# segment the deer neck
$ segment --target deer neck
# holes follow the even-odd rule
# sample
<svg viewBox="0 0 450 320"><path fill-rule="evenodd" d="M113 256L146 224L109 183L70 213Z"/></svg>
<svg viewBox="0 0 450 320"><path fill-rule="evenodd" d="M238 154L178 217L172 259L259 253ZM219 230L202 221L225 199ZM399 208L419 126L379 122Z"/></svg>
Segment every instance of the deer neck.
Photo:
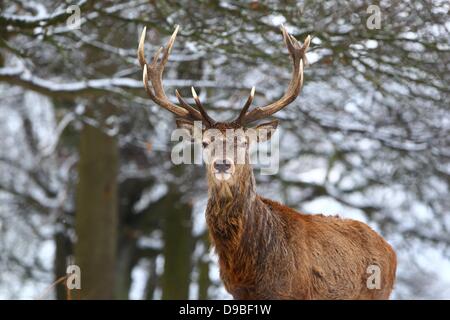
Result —
<svg viewBox="0 0 450 320"><path fill-rule="evenodd" d="M209 198L206 213L206 217L211 241L219 258L219 265L222 280L230 292L234 292L235 288L257 282L258 271L262 267L260 261L263 261L265 256L270 255L270 248L275 248L272 243L283 243L277 239L277 232L281 227L277 217L273 215L262 199L256 193L255 181L252 170L247 177L239 186L232 187L228 190L223 190L213 185L209 184Z"/></svg>
<svg viewBox="0 0 450 320"><path fill-rule="evenodd" d="M244 223L246 218L251 211L255 201L256 195L256 191L255 180L252 169L248 164L238 175L239 177L238 181L227 183L217 183L208 176L208 192L209 196L206 215L208 224L211 230L221 233L228 233L233 229L242 229L237 224Z"/></svg>
<svg viewBox="0 0 450 320"><path fill-rule="evenodd" d="M255 181L252 169L249 165L248 168L239 174L240 178L238 182L229 184L223 183L218 185L208 178L209 196L206 213L206 218L212 242L220 256L221 253L232 254L239 246L243 233L245 232L246 224L254 213L257 203L257 198Z"/></svg>

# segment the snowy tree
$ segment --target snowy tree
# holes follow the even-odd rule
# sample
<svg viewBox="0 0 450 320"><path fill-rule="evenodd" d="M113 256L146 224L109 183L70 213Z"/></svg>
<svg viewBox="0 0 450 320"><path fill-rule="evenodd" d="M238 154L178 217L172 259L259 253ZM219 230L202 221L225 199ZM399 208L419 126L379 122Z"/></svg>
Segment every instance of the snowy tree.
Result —
<svg viewBox="0 0 450 320"><path fill-rule="evenodd" d="M65 275L67 263L80 263L89 298L228 298L219 280L214 256L210 251L203 215L207 196L203 168L197 165L174 165L170 160L173 117L145 97L136 52L139 34L145 25L148 30L147 54L156 52L177 25L181 28L163 80L170 98L175 102L175 88L188 97L191 85L196 87L205 106L219 119L228 119L241 106L252 86L256 86L256 104L274 100L282 95L289 79L288 57L278 28L282 22L297 39L312 35L303 91L298 99L278 115L281 121L280 172L272 176L257 175L260 192L307 213L337 214L364 221L381 233L396 248L400 261L394 298L443 298L449 296L450 201L450 118L449 97L450 67L449 1L378 1L375 6L369 1L100 1L80 1L69 8L65 1L52 0L38 1L12 0L0 4L0 133L0 231L0 298L38 298L53 281ZM65 289L58 285L55 298L66 299Z"/></svg>

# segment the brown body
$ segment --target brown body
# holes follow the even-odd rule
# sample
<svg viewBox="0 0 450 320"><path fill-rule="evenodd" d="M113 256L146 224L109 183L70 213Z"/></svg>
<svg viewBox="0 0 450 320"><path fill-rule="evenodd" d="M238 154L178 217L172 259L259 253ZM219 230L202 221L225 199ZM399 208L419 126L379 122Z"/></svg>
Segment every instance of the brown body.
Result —
<svg viewBox="0 0 450 320"><path fill-rule="evenodd" d="M177 26L166 46L158 50L149 64L145 58L144 51L145 29L142 34L138 50L138 58L143 70L143 81L146 92L155 103L177 115L177 126L187 130L195 137L194 121L198 121L203 134L202 143L208 156L207 170L209 194L206 216L211 238L219 256L220 274L227 290L237 299L388 299L394 285L396 266L396 256L390 245L366 224L352 220L326 216L301 214L290 208L257 195L248 152L250 144L270 139L278 121L271 121L250 129L249 124L273 115L296 99L303 85L303 67L306 62L306 52L310 43L309 35L302 45L282 27L283 38L293 62L292 77L285 94L277 101L261 107L250 108L255 92L254 87L237 119L233 121L218 123L208 115L194 89L192 93L197 109L190 105L176 92L179 106L169 100L163 88L162 75L178 30ZM369 277L373 275L373 266L379 270L375 288ZM228 130L234 130L233 134L227 134Z"/></svg>
<svg viewBox="0 0 450 320"><path fill-rule="evenodd" d="M211 238L219 257L220 273L226 288L236 299L388 299L394 285L396 265L396 256L391 246L380 236L365 224L354 220L318 215L301 214L290 208L278 203L256 195L253 183L230 187L232 197L223 197L221 190L212 185L206 215ZM366 282L371 274L367 270L370 265L376 265L380 267L381 284L380 289L369 289Z"/></svg>

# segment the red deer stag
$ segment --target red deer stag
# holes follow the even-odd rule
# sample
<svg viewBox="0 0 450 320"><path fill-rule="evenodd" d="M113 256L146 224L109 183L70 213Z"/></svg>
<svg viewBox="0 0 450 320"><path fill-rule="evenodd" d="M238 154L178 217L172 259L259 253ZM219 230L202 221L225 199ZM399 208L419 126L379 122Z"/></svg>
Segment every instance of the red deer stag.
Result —
<svg viewBox="0 0 450 320"><path fill-rule="evenodd" d="M192 92L197 108L191 107L176 90L178 105L169 100L163 89L162 75L178 31L178 25L166 46L159 49L150 63L144 57L145 27L141 36L138 51L138 58L143 70L143 81L146 92L155 103L178 116L176 122L179 127L193 131L195 121L202 121L203 147L207 149L213 148L224 149L226 155L239 147L245 150L245 163L238 163L235 158L217 156L206 163L209 194L206 216L211 240L219 257L220 274L226 288L236 299L388 299L393 287L396 269L396 255L391 246L366 224L353 220L329 216L304 214L279 203L262 197L256 193L255 179L249 159L248 147L249 143L248 124L273 115L296 99L303 85L303 67L306 60L305 53L309 46L310 36L301 44L282 27L283 38L293 62L292 76L286 93L276 102L249 110L254 97L254 87L237 119L229 122L216 122L206 112L193 88ZM213 140L209 134L212 130L224 133L227 129L238 130L245 135L236 135L231 141L227 134ZM266 130L276 130L277 120L255 126L256 133ZM379 282L375 287L370 285L371 270L378 271Z"/></svg>

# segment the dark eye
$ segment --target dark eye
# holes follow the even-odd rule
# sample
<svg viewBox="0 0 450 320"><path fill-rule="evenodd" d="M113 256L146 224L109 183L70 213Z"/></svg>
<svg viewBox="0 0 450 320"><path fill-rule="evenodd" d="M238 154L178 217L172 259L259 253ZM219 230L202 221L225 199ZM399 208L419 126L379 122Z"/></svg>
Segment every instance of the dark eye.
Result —
<svg viewBox="0 0 450 320"><path fill-rule="evenodd" d="M208 142L204 141L203 140L202 144L205 149L209 144Z"/></svg>

